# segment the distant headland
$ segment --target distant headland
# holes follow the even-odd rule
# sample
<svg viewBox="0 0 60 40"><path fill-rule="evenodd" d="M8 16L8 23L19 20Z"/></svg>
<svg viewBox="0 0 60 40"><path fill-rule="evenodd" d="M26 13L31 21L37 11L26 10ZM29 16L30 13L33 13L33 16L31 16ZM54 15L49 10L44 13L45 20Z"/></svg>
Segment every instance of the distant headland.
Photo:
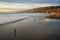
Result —
<svg viewBox="0 0 60 40"><path fill-rule="evenodd" d="M55 16L60 16L60 6L47 6L49 7L44 7L36 8L28 10L20 11L23 13L40 13L51 14Z"/></svg>

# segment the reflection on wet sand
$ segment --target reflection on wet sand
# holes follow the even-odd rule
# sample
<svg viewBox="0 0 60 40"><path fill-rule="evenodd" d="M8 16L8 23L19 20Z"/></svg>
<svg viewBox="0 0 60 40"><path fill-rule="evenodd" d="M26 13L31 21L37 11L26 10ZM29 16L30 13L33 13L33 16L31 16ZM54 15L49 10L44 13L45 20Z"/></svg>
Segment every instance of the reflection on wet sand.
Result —
<svg viewBox="0 0 60 40"><path fill-rule="evenodd" d="M60 19L60 16L50 15L48 16L46 16L46 18L53 19Z"/></svg>
<svg viewBox="0 0 60 40"><path fill-rule="evenodd" d="M46 20L45 16L41 15L43 16L37 16L25 19L21 21L18 21L13 23L0 26L0 40L60 40L60 21L56 20L57 21L46 21L45 18ZM50 18L50 20L51 20L51 19Z"/></svg>

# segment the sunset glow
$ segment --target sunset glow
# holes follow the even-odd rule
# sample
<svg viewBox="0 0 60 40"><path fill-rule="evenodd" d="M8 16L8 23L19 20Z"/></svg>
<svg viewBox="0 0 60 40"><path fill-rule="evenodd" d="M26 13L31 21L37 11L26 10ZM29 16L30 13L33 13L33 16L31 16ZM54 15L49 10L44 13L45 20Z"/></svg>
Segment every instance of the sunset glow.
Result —
<svg viewBox="0 0 60 40"><path fill-rule="evenodd" d="M0 10L0 12L16 12L21 10Z"/></svg>
<svg viewBox="0 0 60 40"><path fill-rule="evenodd" d="M20 10L24 10L36 8L41 7L50 6L54 5L55 6L59 4L51 4L47 3L49 4L45 3L41 4L35 3L31 3L33 4L29 3L28 4L26 3L16 3L12 2L14 3L10 2L0 2L0 12L15 12Z"/></svg>

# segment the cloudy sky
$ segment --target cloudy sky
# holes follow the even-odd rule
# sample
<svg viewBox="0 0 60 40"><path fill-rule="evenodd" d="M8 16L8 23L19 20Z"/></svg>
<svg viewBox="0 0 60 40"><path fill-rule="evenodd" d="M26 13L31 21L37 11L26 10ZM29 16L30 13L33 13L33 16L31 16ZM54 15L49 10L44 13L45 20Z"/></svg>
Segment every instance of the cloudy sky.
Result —
<svg viewBox="0 0 60 40"><path fill-rule="evenodd" d="M60 0L0 0L0 9L4 8L7 9L5 8L16 9L29 9L37 7L41 7L44 6L42 7L46 6L50 6L55 5L53 6L58 5L60 5Z"/></svg>

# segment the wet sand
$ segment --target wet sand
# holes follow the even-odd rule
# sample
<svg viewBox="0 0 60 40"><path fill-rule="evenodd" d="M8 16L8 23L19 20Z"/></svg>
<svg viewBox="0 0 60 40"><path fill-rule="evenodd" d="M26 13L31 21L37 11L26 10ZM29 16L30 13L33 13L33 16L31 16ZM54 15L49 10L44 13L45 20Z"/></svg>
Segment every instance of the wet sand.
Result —
<svg viewBox="0 0 60 40"><path fill-rule="evenodd" d="M0 25L0 40L60 40L60 20L54 20L56 21L48 20L44 20L46 19L42 16L35 16L37 17L33 17L25 19L21 21L17 21L17 22L3 25Z"/></svg>
<svg viewBox="0 0 60 40"><path fill-rule="evenodd" d="M46 16L46 18L53 19L60 19L60 16L50 15L51 16Z"/></svg>

